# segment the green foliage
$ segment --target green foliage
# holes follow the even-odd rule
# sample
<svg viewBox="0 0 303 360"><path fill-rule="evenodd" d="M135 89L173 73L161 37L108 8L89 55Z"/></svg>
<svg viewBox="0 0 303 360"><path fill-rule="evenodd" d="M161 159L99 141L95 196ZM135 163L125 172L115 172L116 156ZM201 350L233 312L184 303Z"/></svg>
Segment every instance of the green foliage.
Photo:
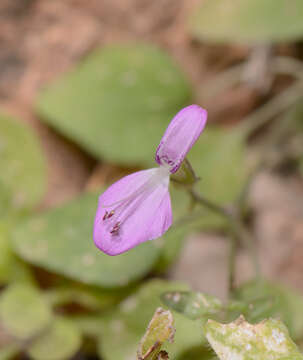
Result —
<svg viewBox="0 0 303 360"><path fill-rule="evenodd" d="M156 309L161 306L160 296L163 292L176 290L185 291L187 286L162 280L153 280L144 285L136 292L121 303L119 308L108 314L106 318L101 319L103 323L100 340L99 349L101 357L107 360L127 359L135 358L137 346L146 328ZM174 344L167 344L166 348L172 359L177 358L190 349L194 347L198 348L202 351L203 338L201 334L202 328L200 321L192 321L179 314L174 312L173 315L175 322L176 333ZM119 340L119 346L117 346L117 337Z"/></svg>
<svg viewBox="0 0 303 360"><path fill-rule="evenodd" d="M28 352L32 360L66 360L71 358L76 352L80 348L81 342L81 335L79 330L74 323L69 320L62 318L59 317L55 318L47 332L43 334L35 341L30 346Z"/></svg>
<svg viewBox="0 0 303 360"><path fill-rule="evenodd" d="M3 219L8 217L11 215L12 207L12 194L10 189L4 183L0 178L0 218ZM1 149L0 151L0 156L1 154ZM0 158L0 163L1 161L1 156Z"/></svg>
<svg viewBox="0 0 303 360"><path fill-rule="evenodd" d="M247 165L245 159L245 146L243 133L236 129L231 130L209 127L202 135L190 152L188 158L196 173L201 179L197 184L197 188L199 192L209 199L221 205L230 203L235 200L240 193L247 177ZM200 227L216 227L223 226L226 220L219 216L208 211L205 216L201 215L197 223Z"/></svg>
<svg viewBox="0 0 303 360"><path fill-rule="evenodd" d="M168 55L160 50L148 45L117 45L106 47L90 56L86 61L65 77L45 91L40 97L37 108L43 119L82 146L95 156L123 164L153 164L154 153L162 135L172 116L191 100L191 91L183 75Z"/></svg>
<svg viewBox="0 0 303 360"><path fill-rule="evenodd" d="M173 324L173 317L170 311L168 309L167 311L161 308L158 308L149 324L144 336L143 337L140 342L139 347L137 354L137 360L154 360L161 359L161 352L164 353L161 349L162 345L167 341L173 342L174 335L175 331Z"/></svg>
<svg viewBox="0 0 303 360"><path fill-rule="evenodd" d="M303 9L303 4L301 0L291 0L293 1L281 0L203 0L198 8L193 13L190 19L190 26L192 34L204 41L221 42L238 42L255 44L265 42L291 41L303 37L303 23L302 19Z"/></svg>
<svg viewBox="0 0 303 360"><path fill-rule="evenodd" d="M6 284L18 282L23 283L29 283L34 284L34 280L30 270L26 264L16 257L12 250L10 240L10 233L12 224L8 222L3 221L2 223L0 220L0 284Z"/></svg>
<svg viewBox="0 0 303 360"><path fill-rule="evenodd" d="M10 245L8 239L8 228L6 224L1 222L0 223L0 282L1 284L6 282L9 277L9 275L11 271L11 267L13 260L14 256L11 250Z"/></svg>
<svg viewBox="0 0 303 360"><path fill-rule="evenodd" d="M210 319L205 326L205 333L209 342L217 354L220 360L228 360L232 359L243 360L258 360L262 359L281 360L302 360L303 358L297 347L290 337L287 328L281 321L274 319L265 320L255 325L248 324L242 316L235 321L229 324L221 324Z"/></svg>
<svg viewBox="0 0 303 360"><path fill-rule="evenodd" d="M16 284L9 287L1 294L0 301L0 320L3 327L8 334L20 340L27 340L37 335L49 325L51 321L51 311L39 292L33 287L29 285Z"/></svg>
<svg viewBox="0 0 303 360"><path fill-rule="evenodd" d="M43 195L45 190L45 166L44 159L42 155L42 151L35 136L29 128L6 115L0 114L0 165L2 170L0 174L0 213L6 213L11 206L15 210L33 207L38 203Z"/></svg>
<svg viewBox="0 0 303 360"><path fill-rule="evenodd" d="M223 310L223 305L220 300L213 296L205 294L199 292L179 291L175 291L162 294L161 298L164 304L170 308L176 311L193 320L201 318L206 318Z"/></svg>
<svg viewBox="0 0 303 360"><path fill-rule="evenodd" d="M157 263L155 267L155 271L159 273L163 272L171 265L172 265L175 260L178 256L182 248L184 241L186 235L189 229L184 226L175 226L173 225L162 237L156 240L156 244L161 247L160 256Z"/></svg>
<svg viewBox="0 0 303 360"><path fill-rule="evenodd" d="M34 264L84 283L108 287L114 287L125 286L132 282L141 278L151 270L160 255L161 248L154 242L147 242L119 256L111 257L101 252L94 246L92 238L92 230L97 204L97 194L86 194L59 208L51 210L45 213L31 217L18 224L13 233L13 240L15 251L24 259Z"/></svg>
<svg viewBox="0 0 303 360"><path fill-rule="evenodd" d="M265 318L272 317L276 317L282 320L287 326L292 337L296 339L302 337L303 333L303 315L302 311L303 305L303 297L292 290L280 285L274 284L264 280L257 281L253 281L245 284L236 290L234 298L246 304L246 309L242 308L241 311L249 321L255 323L261 321Z"/></svg>
<svg viewBox="0 0 303 360"><path fill-rule="evenodd" d="M80 305L84 309L91 311L98 311L103 310L117 303L129 293L132 289L132 287L125 288L121 289L107 289L86 285L79 283L74 283L71 281L66 281L59 286L51 288L46 294L48 302L52 304L52 306L61 306L71 304L71 303Z"/></svg>

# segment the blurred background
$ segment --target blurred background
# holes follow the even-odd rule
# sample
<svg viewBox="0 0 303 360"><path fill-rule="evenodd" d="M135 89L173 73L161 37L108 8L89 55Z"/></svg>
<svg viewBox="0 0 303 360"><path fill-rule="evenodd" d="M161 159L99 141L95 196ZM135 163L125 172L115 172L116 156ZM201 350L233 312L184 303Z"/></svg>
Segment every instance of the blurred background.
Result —
<svg viewBox="0 0 303 360"><path fill-rule="evenodd" d="M184 188L171 185L175 224L162 238L144 244L118 257L108 257L93 247L92 230L98 195L112 182L133 171L154 166L154 153L165 129L174 115L184 106L195 103L209 110L208 125L188 157L201 179L195 187L203 196L228 209L236 209L242 222L249 233L259 259L259 271L268 280L281 283L279 312L295 338L300 340L303 335L302 297L297 294L303 291L303 3L296 0L0 0L0 359L27 359L48 360L81 359L134 360L137 346L155 309L161 305L159 297L164 291L190 288L217 296L223 300L228 297L229 225L225 218L205 208L194 207ZM207 346L198 323L176 314L176 343L169 345L171 359L186 360L216 359ZM240 237L237 246L232 286L238 286L255 276L249 246ZM272 311L264 308L263 316L272 316ZM295 289L296 295L284 289L284 285Z"/></svg>

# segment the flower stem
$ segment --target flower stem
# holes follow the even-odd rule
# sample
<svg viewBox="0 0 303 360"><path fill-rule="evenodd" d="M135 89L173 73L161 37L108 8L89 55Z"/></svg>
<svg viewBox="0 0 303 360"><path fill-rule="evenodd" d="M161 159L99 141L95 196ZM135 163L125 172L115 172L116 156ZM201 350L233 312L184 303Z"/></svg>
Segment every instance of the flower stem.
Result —
<svg viewBox="0 0 303 360"><path fill-rule="evenodd" d="M229 210L215 203L199 194L193 189L191 189L193 188L189 189L189 193L193 200L197 203L198 203L214 212L226 218L230 218L232 214L231 213Z"/></svg>

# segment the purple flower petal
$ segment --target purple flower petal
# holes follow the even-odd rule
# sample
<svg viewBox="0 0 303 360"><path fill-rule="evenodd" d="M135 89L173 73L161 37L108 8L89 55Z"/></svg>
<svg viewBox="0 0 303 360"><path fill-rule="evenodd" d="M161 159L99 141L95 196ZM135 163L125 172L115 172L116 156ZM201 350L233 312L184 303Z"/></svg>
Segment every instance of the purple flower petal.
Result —
<svg viewBox="0 0 303 360"><path fill-rule="evenodd" d="M167 169L162 167L158 168L140 171L123 178L108 188L100 197L94 225L94 242L98 248L109 255L117 255L126 251L145 241L154 239L161 236L170 226L172 222L172 215L170 197L168 190L169 178L169 173Z"/></svg>
<svg viewBox="0 0 303 360"><path fill-rule="evenodd" d="M173 118L168 127L158 146L155 157L156 161L159 165L169 165L171 174L177 171L185 157L187 153L196 141L205 126L207 118L207 111L197 105L191 105L181 110L174 118Z"/></svg>

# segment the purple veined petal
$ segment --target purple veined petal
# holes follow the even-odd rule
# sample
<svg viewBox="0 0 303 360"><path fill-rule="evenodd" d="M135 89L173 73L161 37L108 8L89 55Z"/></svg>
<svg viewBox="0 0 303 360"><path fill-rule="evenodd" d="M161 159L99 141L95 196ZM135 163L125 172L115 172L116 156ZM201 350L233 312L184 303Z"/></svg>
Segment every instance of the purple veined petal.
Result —
<svg viewBox="0 0 303 360"><path fill-rule="evenodd" d="M191 105L186 107L177 113L170 123L157 149L155 158L157 163L160 165L169 165L171 174L172 173L176 172L180 166L186 155L198 138L205 126L207 119L207 111L199 106L197 105Z"/></svg>
<svg viewBox="0 0 303 360"><path fill-rule="evenodd" d="M161 167L152 169L140 171L123 178L109 187L100 197L94 225L94 241L96 246L108 255L117 255L130 249L145 241L154 239L166 232L171 225L172 221L172 215L170 197L168 189L169 181L169 171Z"/></svg>

